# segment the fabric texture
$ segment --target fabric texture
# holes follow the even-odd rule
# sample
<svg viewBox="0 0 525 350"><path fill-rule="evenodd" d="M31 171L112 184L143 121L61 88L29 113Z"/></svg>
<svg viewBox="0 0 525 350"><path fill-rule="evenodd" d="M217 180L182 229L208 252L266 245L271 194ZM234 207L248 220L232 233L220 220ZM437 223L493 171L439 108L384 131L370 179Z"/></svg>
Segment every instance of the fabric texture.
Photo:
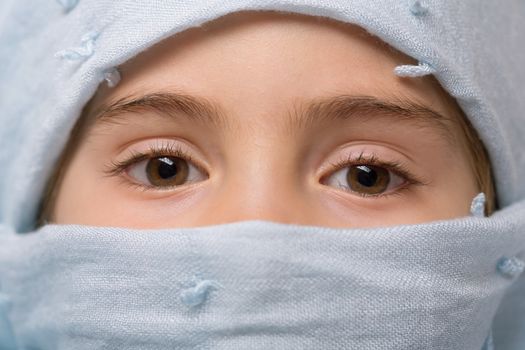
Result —
<svg viewBox="0 0 525 350"><path fill-rule="evenodd" d="M519 253L524 251L525 205L521 204L507 208L490 218L471 217L457 220L379 229L341 229L271 223L264 221L251 221L195 228L152 230L136 230L68 225L49 225L34 233L22 235L3 230L0 239L0 272L3 292L10 296L11 319L14 329L11 335L19 349L357 349L481 349L490 331L492 318L505 291L517 278L498 273L496 266L502 256L524 258Z"/></svg>
<svg viewBox="0 0 525 350"><path fill-rule="evenodd" d="M0 4L0 170L0 349L153 349L173 348L230 349L247 348L470 349L491 348L510 350L525 348L525 278L498 272L501 261L512 269L513 259L522 259L525 241L525 154L524 150L525 72L525 3L520 0L509 0L504 4L488 0L443 1L381 0L206 0L171 1L167 0L70 0L29 2L4 0ZM44 186L83 107L104 79L115 85L120 79L114 68L166 37L229 13L246 10L273 10L328 17L360 26L421 63L410 67L402 66L392 73L412 79L431 72L463 109L486 145L493 165L499 202L503 209L490 218L469 218L429 224L366 230L338 230L258 222L249 222L185 230L138 230L49 225L35 232L34 225ZM189 281L196 275L193 288Z"/></svg>

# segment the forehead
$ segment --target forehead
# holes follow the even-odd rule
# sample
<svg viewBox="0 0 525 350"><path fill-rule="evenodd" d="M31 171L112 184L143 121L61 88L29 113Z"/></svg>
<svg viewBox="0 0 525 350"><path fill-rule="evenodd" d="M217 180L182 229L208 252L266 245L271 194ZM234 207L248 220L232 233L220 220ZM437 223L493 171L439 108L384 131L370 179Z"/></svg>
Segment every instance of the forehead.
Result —
<svg viewBox="0 0 525 350"><path fill-rule="evenodd" d="M98 112L111 109L120 103L140 100L149 95L149 103L156 105L171 101L158 97L154 103L152 97L160 93L193 97L185 101L198 102L211 101L217 104L200 103L200 108L207 104L209 115L226 120L236 117L251 121L281 119L284 111L295 118L312 118L315 106L334 106L327 97L347 96L368 97L376 100L375 111L385 111L385 106L390 102L390 107L408 107L408 109L398 108L396 113L401 115L412 107L425 107L428 113L414 113L432 120L438 115L447 116L455 113L455 105L432 77L405 79L395 76L392 71L397 65L414 63L413 59L389 47L359 27L331 20L293 14L244 12L231 14L198 28L191 29L164 40L121 66L122 81L115 90L102 86L93 103ZM360 106L372 111L370 101L362 100ZM357 107L356 98L345 106ZM307 110L311 113L294 113L298 110ZM400 103L393 105L392 96ZM296 101L311 101L299 105Z"/></svg>

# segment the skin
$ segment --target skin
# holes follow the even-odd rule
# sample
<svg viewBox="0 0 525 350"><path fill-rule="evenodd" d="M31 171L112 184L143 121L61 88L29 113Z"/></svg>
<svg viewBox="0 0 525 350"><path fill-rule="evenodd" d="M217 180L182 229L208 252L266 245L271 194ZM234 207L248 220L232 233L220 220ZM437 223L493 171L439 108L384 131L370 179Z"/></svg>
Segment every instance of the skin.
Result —
<svg viewBox="0 0 525 350"><path fill-rule="evenodd" d="M245 220L267 220L275 222L334 227L371 227L418 223L469 215L470 202L478 191L459 128L453 120L458 117L458 108L433 77L401 78L393 74L393 69L400 64L417 64L413 59L396 51L358 27L329 20L293 14L244 12L232 14L166 39L119 67L123 79L115 89L101 85L91 104L93 110L132 94L176 91L203 97L220 106L231 126L223 129L190 121L174 121L146 112L140 117L123 114L118 116L118 122L90 125L66 167L51 216L54 223L139 228L193 227ZM284 121L292 107L308 100L337 95L365 95L391 101L410 99L450 118L448 138L440 127L423 127L373 115L328 123L321 122L309 128L291 130ZM144 190L128 171L115 176L104 176L109 164L129 158L130 152L148 151L152 145L178 144L207 171L192 182L175 187ZM351 156L372 154L381 162L399 162L422 183L395 189L381 196L363 196L339 187L348 168L341 168L336 179L332 164ZM136 165L131 174L144 174ZM404 180L390 176L394 183Z"/></svg>

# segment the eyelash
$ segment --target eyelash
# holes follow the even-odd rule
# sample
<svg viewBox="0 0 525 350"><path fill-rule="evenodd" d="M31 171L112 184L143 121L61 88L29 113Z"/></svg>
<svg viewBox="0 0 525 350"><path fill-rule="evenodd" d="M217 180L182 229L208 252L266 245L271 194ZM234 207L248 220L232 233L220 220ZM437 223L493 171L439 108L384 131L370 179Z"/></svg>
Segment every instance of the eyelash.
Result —
<svg viewBox="0 0 525 350"><path fill-rule="evenodd" d="M173 144L167 144L160 147L150 146L148 152L141 152L131 151L129 157L122 161L115 162L111 160L110 164L105 166L104 172L106 176L118 176L125 172L131 165L141 162L141 161L159 157L165 157L167 156L180 158L192 164L200 171L206 174L209 174L201 165L193 161L193 157L181 148ZM131 181L125 179L124 183L130 186L144 191L151 190L158 190L157 187L138 183Z"/></svg>
<svg viewBox="0 0 525 350"><path fill-rule="evenodd" d="M406 166L399 162L391 161L381 161L375 153L368 156L364 156L364 152L361 152L358 157L350 155L346 158L334 163L330 163L330 170L328 174L331 175L340 170L349 166L370 165L381 167L386 169L403 178L405 181L404 185L391 192L374 195L353 191L345 187L339 187L343 190L362 197L387 197L393 195L400 195L402 191L409 189L412 186L426 185L426 182L413 176ZM179 147L172 144L167 144L156 148L151 145L146 153L141 152L131 151L129 157L122 161L111 161L110 164L105 166L104 172L106 176L113 176L117 177L127 170L129 166L145 160L164 156L177 157L185 160L193 164L197 169L206 174L208 174L206 170L199 164L194 162L192 156ZM125 184L145 191L158 189L156 187L125 180Z"/></svg>
<svg viewBox="0 0 525 350"><path fill-rule="evenodd" d="M403 191L410 189L411 186L416 186L427 185L428 183L421 179L416 178L408 169L405 165L400 162L392 161L381 161L377 155L373 154L365 156L362 151L357 158L351 154L348 157L337 162L331 162L329 176L342 169L350 166L371 165L384 168L401 177L405 180L405 183L394 191L378 194L369 194L357 192L345 187L339 187L343 190L362 197L378 197L385 198L391 196L401 195Z"/></svg>

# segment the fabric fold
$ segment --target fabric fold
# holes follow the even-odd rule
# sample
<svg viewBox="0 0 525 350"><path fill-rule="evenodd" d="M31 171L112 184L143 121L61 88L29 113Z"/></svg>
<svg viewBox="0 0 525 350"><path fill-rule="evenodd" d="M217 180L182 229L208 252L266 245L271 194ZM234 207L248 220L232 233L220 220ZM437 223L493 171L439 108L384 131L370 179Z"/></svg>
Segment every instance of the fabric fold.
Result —
<svg viewBox="0 0 525 350"><path fill-rule="evenodd" d="M19 348L60 349L145 349L199 348L222 349L264 349L273 348L332 349L351 348L374 349L481 349L491 327L491 321L506 290L517 280L504 277L496 269L501 256L515 256L525 251L525 203L519 203L488 218L469 217L455 220L373 229L341 229L283 224L263 221L249 221L205 227L155 230L141 230L73 225L49 225L30 235L2 232L0 248L0 281L12 304L9 314ZM203 291L200 302L193 304L184 302L184 293L199 286L202 281L215 286Z"/></svg>

